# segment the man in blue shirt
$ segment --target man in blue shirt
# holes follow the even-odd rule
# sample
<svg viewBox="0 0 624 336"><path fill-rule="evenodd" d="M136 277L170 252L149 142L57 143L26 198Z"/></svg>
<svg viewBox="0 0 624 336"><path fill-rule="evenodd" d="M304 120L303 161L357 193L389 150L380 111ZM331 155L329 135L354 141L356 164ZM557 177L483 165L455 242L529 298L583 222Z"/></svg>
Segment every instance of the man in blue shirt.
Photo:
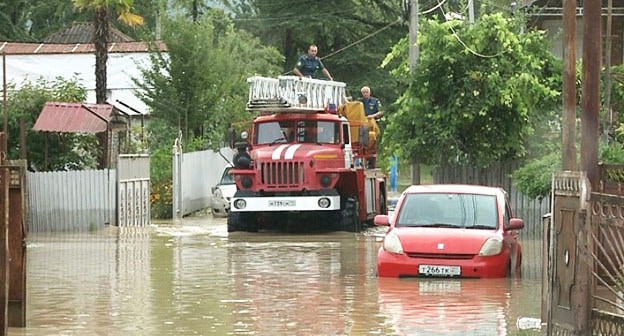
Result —
<svg viewBox="0 0 624 336"><path fill-rule="evenodd" d="M308 53L299 57L295 67L293 70L294 74L300 77L307 77L314 78L316 73L317 69L321 69L326 78L330 80L334 80L333 79L329 72L325 67L321 61L319 57L316 56L319 47L313 44L309 46Z"/></svg>
<svg viewBox="0 0 624 336"><path fill-rule="evenodd" d="M370 88L367 85L361 88L362 97L360 100L363 104L365 112L366 118L373 118L378 121L384 114L381 103L380 103L379 99L372 97Z"/></svg>

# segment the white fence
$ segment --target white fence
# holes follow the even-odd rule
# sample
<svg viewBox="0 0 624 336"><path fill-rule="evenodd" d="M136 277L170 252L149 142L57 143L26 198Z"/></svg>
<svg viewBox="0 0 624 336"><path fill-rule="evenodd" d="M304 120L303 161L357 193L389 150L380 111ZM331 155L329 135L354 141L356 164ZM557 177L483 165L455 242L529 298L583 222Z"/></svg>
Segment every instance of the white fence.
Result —
<svg viewBox="0 0 624 336"><path fill-rule="evenodd" d="M123 154L119 156L117 168L118 178L117 180L118 186L117 190L118 220L118 226L147 226L150 222L150 162L149 155L131 154Z"/></svg>
<svg viewBox="0 0 624 336"><path fill-rule="evenodd" d="M150 220L149 208L150 181L149 176L149 155L128 154L119 156L117 169L47 172L27 172L26 180L28 203L28 216L29 232L77 231L98 230L106 225L135 226L143 226L149 224Z"/></svg>
<svg viewBox="0 0 624 336"><path fill-rule="evenodd" d="M27 173L29 231L34 232L59 231L74 231L93 230L101 228L105 225L115 222L116 210L115 202L116 180L116 172L113 168L112 169L98 170Z"/></svg>
<svg viewBox="0 0 624 336"><path fill-rule="evenodd" d="M180 155L174 152L173 167L174 194L179 192L180 196L174 195L173 216L175 219L179 208L179 215L182 216L210 207L212 193L211 188L219 182L224 168L228 166L228 160L232 159L234 152L235 151L227 147L221 149L221 153L225 158L217 152L209 150L185 153ZM176 205L176 200L180 201Z"/></svg>

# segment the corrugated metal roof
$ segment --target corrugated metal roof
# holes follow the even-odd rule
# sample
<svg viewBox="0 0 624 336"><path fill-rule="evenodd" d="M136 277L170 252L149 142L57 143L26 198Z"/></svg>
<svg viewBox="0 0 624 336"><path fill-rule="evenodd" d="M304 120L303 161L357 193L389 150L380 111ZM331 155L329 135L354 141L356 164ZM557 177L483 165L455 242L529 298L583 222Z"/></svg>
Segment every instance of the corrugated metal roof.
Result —
<svg viewBox="0 0 624 336"><path fill-rule="evenodd" d="M50 35L43 39L43 43L68 44L80 43L85 44L93 42L94 33L95 31L94 24L89 22L75 22L71 26ZM129 36L123 33L117 29L111 26L109 32L109 38L110 42L133 42L134 40Z"/></svg>
<svg viewBox="0 0 624 336"><path fill-rule="evenodd" d="M95 49L93 44L83 44L79 43L71 44L58 44L36 43L6 42L0 42L0 52L9 55L54 54L67 54L94 53ZM146 42L119 42L119 43L110 43L108 53L150 52L150 45ZM167 51L165 43L158 41L154 47L159 51Z"/></svg>
<svg viewBox="0 0 624 336"><path fill-rule="evenodd" d="M113 106L108 104L91 104L73 103L47 102L42 110L32 130L38 131L74 133L99 133L107 130L107 121L111 120L113 110ZM89 111L90 110L94 112L106 121L99 118Z"/></svg>

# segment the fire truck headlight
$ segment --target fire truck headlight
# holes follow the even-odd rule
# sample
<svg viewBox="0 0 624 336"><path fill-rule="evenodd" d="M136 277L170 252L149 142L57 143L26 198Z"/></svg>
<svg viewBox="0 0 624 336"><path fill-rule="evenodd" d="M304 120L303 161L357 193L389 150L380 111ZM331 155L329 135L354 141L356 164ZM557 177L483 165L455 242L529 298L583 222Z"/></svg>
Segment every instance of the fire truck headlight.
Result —
<svg viewBox="0 0 624 336"><path fill-rule="evenodd" d="M246 208L246 201L243 199L238 199L234 201L233 204L236 209L242 209Z"/></svg>
<svg viewBox="0 0 624 336"><path fill-rule="evenodd" d="M331 184L332 179L331 178L329 175L322 175L320 178L320 182L321 186L326 188L330 186Z"/></svg>
<svg viewBox="0 0 624 336"><path fill-rule="evenodd" d="M329 207L331 204L331 202L329 198L323 197L318 200L318 203L319 207L324 208L329 208Z"/></svg>
<svg viewBox="0 0 624 336"><path fill-rule="evenodd" d="M300 94L298 98L299 103L303 105L307 104L307 97L305 95L301 94Z"/></svg>
<svg viewBox="0 0 624 336"><path fill-rule="evenodd" d="M252 187L253 183L252 179L250 177L246 176L244 176L241 180L241 184L243 188L248 189Z"/></svg>

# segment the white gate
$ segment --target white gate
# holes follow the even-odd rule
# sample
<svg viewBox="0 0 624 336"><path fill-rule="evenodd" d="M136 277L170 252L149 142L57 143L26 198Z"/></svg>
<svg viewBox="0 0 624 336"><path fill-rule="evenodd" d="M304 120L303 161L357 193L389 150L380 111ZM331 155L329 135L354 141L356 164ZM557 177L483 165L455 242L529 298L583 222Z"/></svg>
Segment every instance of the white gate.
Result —
<svg viewBox="0 0 624 336"><path fill-rule="evenodd" d="M150 222L150 162L149 155L145 154L124 154L119 156L119 160L117 165L118 187L118 224L120 227L127 226L147 226Z"/></svg>

